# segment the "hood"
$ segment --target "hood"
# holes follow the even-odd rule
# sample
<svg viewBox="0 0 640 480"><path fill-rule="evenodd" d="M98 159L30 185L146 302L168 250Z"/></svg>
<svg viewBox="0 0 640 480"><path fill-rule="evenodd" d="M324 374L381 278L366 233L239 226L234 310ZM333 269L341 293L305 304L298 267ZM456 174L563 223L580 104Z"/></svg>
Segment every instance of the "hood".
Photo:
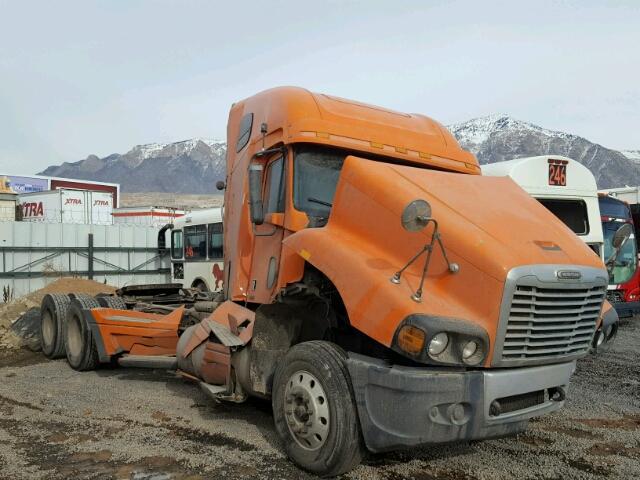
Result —
<svg viewBox="0 0 640 480"><path fill-rule="evenodd" d="M600 259L567 227L544 207L508 178L450 173L380 162L349 156L345 161L338 184L329 220L325 228L309 228L295 233L285 240L285 247L301 255L331 279L340 292L353 326L385 345L390 345L399 322L410 315L419 314L470 321L486 330L492 344L495 337L506 276L513 267L541 264L584 266L604 269ZM432 224L420 232L408 232L402 227L401 218L404 208L415 199L425 199L430 205L449 259L460 266L458 273L451 273L441 251L436 247L425 279L423 299L419 304L410 298L418 286L425 261L424 255L406 269L399 284L390 283L389 279L430 241L433 230Z"/></svg>
<svg viewBox="0 0 640 480"><path fill-rule="evenodd" d="M438 222L441 235L448 251L470 263L495 279L502 282L512 267L533 264L552 264L579 265L603 268L600 259L562 222L508 177L490 177L443 172L406 166L376 162L350 156L345 162L340 185L345 192L337 192L332 219L343 223L350 216L357 230L380 243L383 249L393 245L381 238L396 238L392 250L399 253L406 246L410 250L418 244L423 244L430 235L430 228L418 233L406 232L401 226L400 219L405 205L416 199L424 199L431 205L433 218ZM373 207L380 212L371 218L378 219L383 212L391 215L387 223L371 222L362 232L364 212L355 218L345 212L353 204L340 198L356 185L360 192L367 192ZM380 235L368 235L377 229Z"/></svg>

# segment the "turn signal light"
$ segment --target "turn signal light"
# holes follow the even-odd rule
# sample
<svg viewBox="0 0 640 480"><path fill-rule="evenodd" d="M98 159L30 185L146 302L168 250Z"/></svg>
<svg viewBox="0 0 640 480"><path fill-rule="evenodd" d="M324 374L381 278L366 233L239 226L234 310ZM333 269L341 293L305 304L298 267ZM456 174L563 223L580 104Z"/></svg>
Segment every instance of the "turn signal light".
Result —
<svg viewBox="0 0 640 480"><path fill-rule="evenodd" d="M417 355L423 350L425 343L425 332L417 327L406 325L400 329L397 338L397 344L399 348L408 353L413 355Z"/></svg>

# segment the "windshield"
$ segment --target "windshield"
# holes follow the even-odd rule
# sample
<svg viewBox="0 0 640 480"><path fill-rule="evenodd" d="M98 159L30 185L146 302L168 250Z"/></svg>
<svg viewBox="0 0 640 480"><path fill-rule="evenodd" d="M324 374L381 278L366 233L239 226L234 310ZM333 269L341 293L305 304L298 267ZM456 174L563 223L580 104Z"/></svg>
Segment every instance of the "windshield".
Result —
<svg viewBox="0 0 640 480"><path fill-rule="evenodd" d="M610 197L605 196L601 196L599 199L599 204L600 212L601 216L610 217L621 218L626 219L631 217L631 213L629 209L628 205L620 200Z"/></svg>
<svg viewBox="0 0 640 480"><path fill-rule="evenodd" d="M347 153L336 150L307 146L296 147L294 159L294 205L296 209L305 212L312 217L327 218L330 212L341 169Z"/></svg>
<svg viewBox="0 0 640 480"><path fill-rule="evenodd" d="M632 277L637 267L637 250L636 245L635 236L633 233L619 252L613 263L613 268L609 267L610 284L620 284L629 281ZM604 255L605 261L609 259L614 252L612 241L615 232L626 223L622 222L608 221L610 222L603 222L604 244Z"/></svg>

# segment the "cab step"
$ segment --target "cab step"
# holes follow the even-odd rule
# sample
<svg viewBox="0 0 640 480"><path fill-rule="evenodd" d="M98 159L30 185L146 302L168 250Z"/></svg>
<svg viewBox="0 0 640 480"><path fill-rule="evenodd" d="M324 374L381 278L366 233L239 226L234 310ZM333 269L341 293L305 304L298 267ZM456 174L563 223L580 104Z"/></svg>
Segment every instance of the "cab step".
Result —
<svg viewBox="0 0 640 480"><path fill-rule="evenodd" d="M125 355L117 359L118 364L123 367L158 369L177 370L177 358L174 356L164 356L142 355Z"/></svg>

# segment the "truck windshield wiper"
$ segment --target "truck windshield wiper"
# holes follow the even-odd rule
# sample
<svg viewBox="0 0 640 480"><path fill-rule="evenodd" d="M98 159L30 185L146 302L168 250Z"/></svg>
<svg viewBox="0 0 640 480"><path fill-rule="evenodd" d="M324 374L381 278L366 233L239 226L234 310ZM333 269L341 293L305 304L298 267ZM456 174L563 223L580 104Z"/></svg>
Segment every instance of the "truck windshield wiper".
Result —
<svg viewBox="0 0 640 480"><path fill-rule="evenodd" d="M332 203L317 199L312 197L308 197L307 200L307 201L320 204L325 206L332 207Z"/></svg>

